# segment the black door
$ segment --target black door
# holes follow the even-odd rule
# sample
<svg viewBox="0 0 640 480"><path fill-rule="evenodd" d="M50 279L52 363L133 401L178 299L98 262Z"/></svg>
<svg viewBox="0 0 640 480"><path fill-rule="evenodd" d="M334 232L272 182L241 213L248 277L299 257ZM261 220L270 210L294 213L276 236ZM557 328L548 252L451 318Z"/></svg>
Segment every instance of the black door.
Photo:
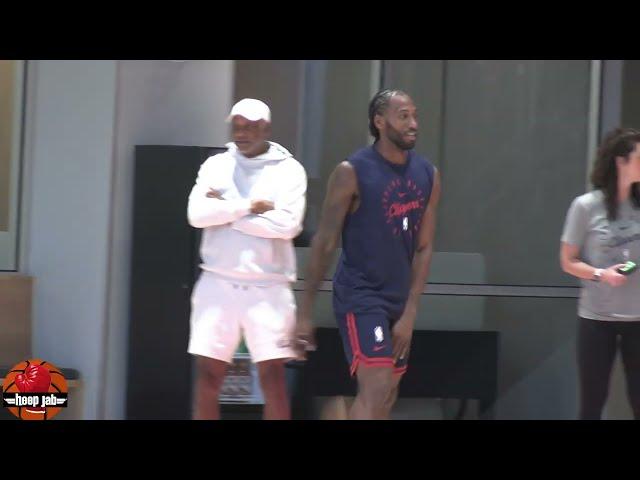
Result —
<svg viewBox="0 0 640 480"><path fill-rule="evenodd" d="M133 235L131 276L130 322L127 395L127 419L189 419L191 409L192 361L187 351L189 330L190 294L198 274L200 231L189 226L186 218L188 195L194 184L200 165L211 155L226 150L222 148L179 146L137 146L135 156Z"/></svg>

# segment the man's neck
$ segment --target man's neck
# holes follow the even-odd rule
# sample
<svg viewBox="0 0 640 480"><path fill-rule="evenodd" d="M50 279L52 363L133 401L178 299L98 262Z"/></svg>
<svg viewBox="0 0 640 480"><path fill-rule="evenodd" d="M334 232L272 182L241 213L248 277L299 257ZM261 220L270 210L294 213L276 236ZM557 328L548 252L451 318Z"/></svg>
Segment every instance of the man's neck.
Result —
<svg viewBox="0 0 640 480"><path fill-rule="evenodd" d="M268 142L264 142L262 146L257 152L245 155L246 158L254 158L258 156L262 155L268 151L270 147L269 143Z"/></svg>
<svg viewBox="0 0 640 480"><path fill-rule="evenodd" d="M390 142L382 140L378 140L374 145L379 154L388 161L393 164L402 165L406 163L408 156L408 152L397 147L397 146Z"/></svg>

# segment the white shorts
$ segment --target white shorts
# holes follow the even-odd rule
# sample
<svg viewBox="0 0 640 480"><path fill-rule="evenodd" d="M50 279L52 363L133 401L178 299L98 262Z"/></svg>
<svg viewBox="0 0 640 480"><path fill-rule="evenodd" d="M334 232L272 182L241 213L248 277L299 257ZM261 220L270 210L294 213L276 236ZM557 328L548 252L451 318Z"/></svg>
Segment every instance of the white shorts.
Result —
<svg viewBox="0 0 640 480"><path fill-rule="evenodd" d="M231 363L243 335L253 362L259 362L276 359L286 359L295 357L295 353L289 345L294 332L296 320L295 315L296 310L295 299L289 284L276 284L268 286L258 286L237 284L204 270L194 288L191 300L190 336L188 350L189 354L200 355Z"/></svg>

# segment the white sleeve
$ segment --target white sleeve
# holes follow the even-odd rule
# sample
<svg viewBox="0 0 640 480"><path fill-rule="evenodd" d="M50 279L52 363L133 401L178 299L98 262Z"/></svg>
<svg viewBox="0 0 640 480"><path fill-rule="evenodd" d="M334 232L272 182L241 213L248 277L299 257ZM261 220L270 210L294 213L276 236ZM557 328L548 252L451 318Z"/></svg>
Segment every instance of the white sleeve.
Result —
<svg viewBox="0 0 640 480"><path fill-rule="evenodd" d="M233 222L232 227L237 230L249 235L265 238L273 238L289 240L296 237L302 230L302 224L305 212L306 204L307 177L304 168L296 161L295 167L283 174L283 182L278 185L279 191L274 202L274 209L262 214L250 214Z"/></svg>
<svg viewBox="0 0 640 480"><path fill-rule="evenodd" d="M246 215L250 212L250 207L251 203L249 199L222 200L214 198L208 198L206 195L210 188L206 181L207 176L211 174L210 165L205 162L200 168L196 182L189 196L187 214L188 220L190 225L197 228L202 228L226 224L230 223Z"/></svg>

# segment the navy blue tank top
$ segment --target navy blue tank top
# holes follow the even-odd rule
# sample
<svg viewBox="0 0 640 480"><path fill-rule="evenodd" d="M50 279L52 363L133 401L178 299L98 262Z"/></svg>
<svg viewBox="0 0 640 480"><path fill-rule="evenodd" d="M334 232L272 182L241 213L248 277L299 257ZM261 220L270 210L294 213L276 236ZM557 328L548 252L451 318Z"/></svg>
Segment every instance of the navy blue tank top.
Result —
<svg viewBox="0 0 640 480"><path fill-rule="evenodd" d="M402 314L410 289L412 264L422 217L430 198L433 184L434 168L428 161L411 150L404 165L395 165L384 159L374 147L370 146L359 150L347 159L354 169L357 177L360 203L356 211L346 216L342 233L342 250L333 279L333 303L336 314L341 315L348 313L383 313L395 319Z"/></svg>

